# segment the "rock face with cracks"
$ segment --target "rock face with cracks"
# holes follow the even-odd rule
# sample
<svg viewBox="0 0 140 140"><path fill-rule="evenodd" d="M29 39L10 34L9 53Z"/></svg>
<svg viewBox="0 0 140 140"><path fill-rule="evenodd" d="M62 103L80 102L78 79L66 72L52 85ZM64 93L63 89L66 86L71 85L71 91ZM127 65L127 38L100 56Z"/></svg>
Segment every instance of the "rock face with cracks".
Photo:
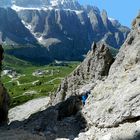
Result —
<svg viewBox="0 0 140 140"><path fill-rule="evenodd" d="M139 14L135 20L134 20L132 29L121 49L115 61L111 67L107 79L98 83L96 87L92 91L92 93L89 98L82 112L87 122L90 130L85 133L81 133L76 140L82 140L83 138L87 139L104 140L140 140L140 16Z"/></svg>
<svg viewBox="0 0 140 140"><path fill-rule="evenodd" d="M58 90L54 98L53 103L55 104L62 101L66 99L72 95L79 94L81 94L87 90L89 90L95 86L97 81L103 79L108 75L108 72L111 65L114 61L114 59L111 54L109 50L109 48L107 48L107 45L101 42L98 44L93 44L92 46L92 50L88 53L86 58L70 75L65 78L58 89Z"/></svg>
<svg viewBox="0 0 140 140"><path fill-rule="evenodd" d="M59 0L59 4L54 0L52 1L58 5L52 8L47 4L43 4L43 1L48 2L45 0L38 0L32 1L26 0L13 0L14 5L9 8L0 7L0 39L1 39L7 44L9 49L6 49L6 53L10 54L22 59L41 64L47 64L56 60L61 61L80 61L84 59L84 55L90 50L91 45L93 41L97 42L101 40L105 41L116 50L118 50L126 38L130 30L126 27L121 25L117 20L113 20L108 17L106 11L100 12L98 8L93 7L81 8L82 6L76 2L73 3L72 0L64 0L62 3L62 0ZM5 2L1 0L0 6ZM40 2L45 6L40 7ZM22 3L26 3L25 5ZM22 6L24 7L17 7Z"/></svg>

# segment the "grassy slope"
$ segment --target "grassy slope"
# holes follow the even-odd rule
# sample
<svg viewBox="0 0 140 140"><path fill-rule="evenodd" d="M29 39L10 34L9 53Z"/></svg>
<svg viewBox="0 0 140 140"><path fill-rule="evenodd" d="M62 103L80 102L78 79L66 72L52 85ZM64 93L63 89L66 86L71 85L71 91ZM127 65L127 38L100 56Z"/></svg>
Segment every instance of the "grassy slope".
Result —
<svg viewBox="0 0 140 140"><path fill-rule="evenodd" d="M16 70L20 75L20 77L16 79L9 78L8 76L2 76L2 81L7 89L11 97L11 107L21 104L31 99L43 96L49 96L49 95L54 93L58 87L60 83L63 78L74 70L79 63L80 62L76 62L70 63L66 66L48 66L50 65L44 66L34 65L28 62L18 59L13 56L7 55L5 55L5 58L3 64L3 69L8 68ZM32 73L39 69L42 70L47 70L51 72L47 74L40 77L36 76L33 76ZM30 91L34 91L33 94L29 93ZM53 69L53 73L52 75L52 71ZM34 83L35 81L35 85Z"/></svg>

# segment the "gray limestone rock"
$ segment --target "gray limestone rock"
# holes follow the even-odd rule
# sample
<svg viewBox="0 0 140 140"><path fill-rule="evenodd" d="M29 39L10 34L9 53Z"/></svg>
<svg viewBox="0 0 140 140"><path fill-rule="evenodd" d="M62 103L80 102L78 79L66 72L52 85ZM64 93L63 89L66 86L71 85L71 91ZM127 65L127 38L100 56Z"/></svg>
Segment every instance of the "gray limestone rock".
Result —
<svg viewBox="0 0 140 140"><path fill-rule="evenodd" d="M87 86L90 87L89 89L94 87L97 81L102 79L109 74L108 73L108 72L111 65L114 61L114 59L111 54L109 50L109 48L107 48L107 45L103 43L98 43L100 44L93 44L92 49L90 52L88 52L86 59L68 76L65 78L58 89L58 90L54 98L54 103L57 103L64 100L72 95L78 94L77 95L82 93L81 88L85 85L89 83L92 82L91 86L90 84Z"/></svg>
<svg viewBox="0 0 140 140"><path fill-rule="evenodd" d="M140 65L140 38L139 27L140 21L138 16L135 20L135 25L134 23L131 31L117 56L115 61L111 67L107 79L104 81L100 81L93 90L86 103L85 107L82 112L87 121L90 130L85 133L79 135L79 140L83 137L90 138L88 139L105 140L136 140L140 139L140 126L139 122L140 118Z"/></svg>

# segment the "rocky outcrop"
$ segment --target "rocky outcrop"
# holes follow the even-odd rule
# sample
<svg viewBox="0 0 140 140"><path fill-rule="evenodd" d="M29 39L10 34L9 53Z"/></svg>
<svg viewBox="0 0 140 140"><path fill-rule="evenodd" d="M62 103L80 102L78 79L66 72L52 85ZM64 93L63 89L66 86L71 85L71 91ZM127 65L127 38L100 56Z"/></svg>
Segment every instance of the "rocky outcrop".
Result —
<svg viewBox="0 0 140 140"><path fill-rule="evenodd" d="M75 114L80 110L81 110L82 105L81 96L71 96L70 98L60 104L58 108L58 115L57 120L61 121L63 119L67 117L69 117L73 115L77 115Z"/></svg>
<svg viewBox="0 0 140 140"><path fill-rule="evenodd" d="M8 108L10 99L6 89L5 88L1 82L0 83L0 125L4 124L2 123L7 123L8 119ZM1 45L0 46L0 65L2 65L3 53L3 49Z"/></svg>
<svg viewBox="0 0 140 140"><path fill-rule="evenodd" d="M25 27L18 16L16 12L10 8L1 8L0 6L0 33L2 36L2 40L5 41L6 41L6 43L11 45L14 44L22 44L22 45L31 43L32 44L38 41L36 41L36 40L27 28L25 28ZM1 35L0 37L1 39Z"/></svg>
<svg viewBox="0 0 140 140"><path fill-rule="evenodd" d="M98 83L96 87L92 90L92 94L89 97L84 109L83 110L83 114L86 119L89 126L89 130L85 133L79 135L79 140L85 138L85 139L108 140L119 140L117 139L126 140L136 140L140 139L140 101L140 18L139 14L135 20L134 20L132 29L115 60L115 61L111 67L107 79Z"/></svg>
<svg viewBox="0 0 140 140"><path fill-rule="evenodd" d="M10 125L4 127L0 127L0 137L2 140L6 139L19 140L31 139L32 140L34 138L39 140L43 140L45 139L49 140L62 139L73 139L78 135L81 130L85 128L86 124L85 120L84 119L79 111L79 107L81 106L81 101L78 96L73 96L71 97L65 101L54 106L47 107L45 110L37 112L34 114L30 114L32 115L28 118L24 115L28 116L31 112L26 111L24 112L29 112L23 115L24 121L19 115L20 110L21 112L21 107L26 105L19 106L19 110L12 111L10 114L17 119L11 119L11 121ZM37 107L32 104L31 103L32 108L30 108L31 111L34 107L33 111ZM18 113L15 115L16 111ZM37 100L34 102L37 103ZM22 115L22 111L20 114Z"/></svg>
<svg viewBox="0 0 140 140"><path fill-rule="evenodd" d="M56 103L57 103L64 100L72 95L78 94L82 94L86 87L86 90L89 90L95 86L97 81L102 79L109 74L108 73L108 72L111 65L114 61L114 59L111 54L106 44L100 42L99 44L93 44L92 46L92 50L88 53L86 58L70 75L65 78L58 89L58 90L55 96L56 96L53 102ZM83 88L82 90L80 89ZM83 86L84 84L84 88Z"/></svg>

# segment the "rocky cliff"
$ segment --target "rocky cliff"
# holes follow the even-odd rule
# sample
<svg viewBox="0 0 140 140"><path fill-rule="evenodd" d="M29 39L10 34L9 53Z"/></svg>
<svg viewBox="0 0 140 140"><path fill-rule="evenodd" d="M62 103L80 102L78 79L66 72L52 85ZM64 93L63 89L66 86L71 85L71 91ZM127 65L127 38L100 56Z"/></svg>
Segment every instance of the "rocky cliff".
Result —
<svg viewBox="0 0 140 140"><path fill-rule="evenodd" d="M115 61L111 67L107 79L104 81L99 82L91 92L92 93L89 97L85 106L82 112L86 119L90 130L85 133L81 133L76 140L90 139L103 140L140 140L140 16L139 14L133 22L132 30L131 31L117 56Z"/></svg>
<svg viewBox="0 0 140 140"><path fill-rule="evenodd" d="M85 9L81 10L80 10L58 9L45 10L45 9L40 10L22 9L17 12L19 16L22 20L24 24L34 35L37 39L39 43L43 45L49 52L49 54L53 59L62 60L82 60L85 58L83 57L90 49L90 47L93 41L97 42L103 39L106 43L115 48L119 48L122 44L126 38L127 35L129 31L129 29L125 27L118 23L114 24L113 20L109 20L109 19L106 12L104 11L101 13L94 8L92 8L88 13Z"/></svg>
<svg viewBox="0 0 140 140"><path fill-rule="evenodd" d="M19 0L14 0L13 5L10 7L13 9L7 8L0 8L1 12L0 17L1 20L0 25L0 30L2 37L3 41L8 44L13 46L6 52L8 53L27 60L33 61L37 61L45 63L56 60L83 60L85 55L90 49L91 45L93 41L97 42L101 40L105 41L109 45L117 49L120 47L126 38L129 31L128 27L123 26L116 20L110 19L107 15L107 13L104 9L101 13L97 7L88 6L84 7L75 0L66 0L62 1L58 0L37 0L32 1L26 0L27 1Z"/></svg>
<svg viewBox="0 0 140 140"><path fill-rule="evenodd" d="M11 45L15 43L18 44L24 44L22 45L29 43L35 43L36 41L36 40L27 28L25 28L25 27L18 16L16 12L10 8L1 8L0 6L0 40L2 37L2 40L6 42L6 43Z"/></svg>
<svg viewBox="0 0 140 140"><path fill-rule="evenodd" d="M22 1L24 0L11 0L12 2L13 3L18 6L25 7L49 7L53 8L66 9L76 10L83 9L83 7L79 4L77 0L31 0L33 1L26 0Z"/></svg>
<svg viewBox="0 0 140 140"><path fill-rule="evenodd" d="M108 74L108 72L112 63L114 62L114 59L112 55L109 50L108 45L103 42L100 42L100 43L92 45L92 50L88 53L86 58L71 74L64 79L59 88L56 94L56 96L53 102L56 103L60 102L66 99L72 95L76 95L81 94L89 90L95 86L98 80L101 80L105 78Z"/></svg>

